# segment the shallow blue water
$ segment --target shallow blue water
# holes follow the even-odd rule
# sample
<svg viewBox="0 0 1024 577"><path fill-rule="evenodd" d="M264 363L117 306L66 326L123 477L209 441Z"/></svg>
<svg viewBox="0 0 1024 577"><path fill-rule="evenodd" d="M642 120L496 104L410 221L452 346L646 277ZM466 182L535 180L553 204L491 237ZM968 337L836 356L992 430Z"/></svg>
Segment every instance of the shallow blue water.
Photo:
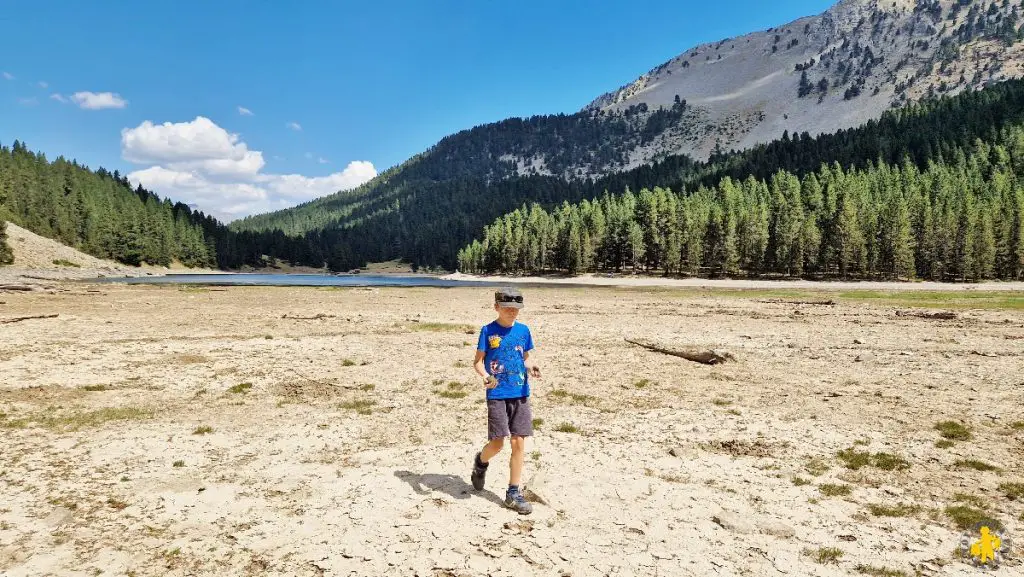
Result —
<svg viewBox="0 0 1024 577"><path fill-rule="evenodd" d="M202 285L247 285L270 286L375 286L422 287L447 287L498 286L499 283L480 281L467 281L445 280L437 277L422 275L340 275L310 274L260 274L231 273L227 274L170 274L163 276L125 277L112 277L95 279L90 282L102 282L136 284L179 284Z"/></svg>

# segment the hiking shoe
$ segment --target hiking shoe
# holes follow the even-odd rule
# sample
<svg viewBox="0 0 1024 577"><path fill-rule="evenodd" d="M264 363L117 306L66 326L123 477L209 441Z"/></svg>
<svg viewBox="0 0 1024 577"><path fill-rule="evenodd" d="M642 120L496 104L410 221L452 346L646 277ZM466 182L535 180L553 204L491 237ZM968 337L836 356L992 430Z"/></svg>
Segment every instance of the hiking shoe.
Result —
<svg viewBox="0 0 1024 577"><path fill-rule="evenodd" d="M528 502L526 500L521 491L518 489L509 489L506 494L505 502L505 506L516 511L517 512L522 515L529 515L532 511L532 505Z"/></svg>
<svg viewBox="0 0 1024 577"><path fill-rule="evenodd" d="M486 463L482 463L480 459L480 453L476 453L474 460L474 465L471 477L473 487L477 490L483 490L485 483L485 477L488 464Z"/></svg>

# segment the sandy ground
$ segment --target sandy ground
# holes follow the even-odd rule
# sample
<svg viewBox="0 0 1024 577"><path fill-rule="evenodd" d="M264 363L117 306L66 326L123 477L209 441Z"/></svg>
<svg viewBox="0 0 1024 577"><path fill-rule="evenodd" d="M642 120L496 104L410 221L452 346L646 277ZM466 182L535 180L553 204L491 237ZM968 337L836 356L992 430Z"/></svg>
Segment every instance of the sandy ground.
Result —
<svg viewBox="0 0 1024 577"><path fill-rule="evenodd" d="M471 491L468 466L486 433L483 393L469 367L479 326L493 318L487 289L404 289L126 286L67 284L62 291L0 294L0 575L849 575L867 566L931 575L973 575L979 572L954 556L961 534L945 508L969 503L997 516L1021 542L1024 505L998 486L1024 480L1024 311L1019 296L952 302L955 318L943 320L908 314L935 311L890 301L836 299L836 304L797 304L775 293L562 287L529 289L522 320L532 327L545 376L535 384L535 416L544 421L527 447L527 484L544 500L525 518L502 507L508 449L493 462L484 492ZM623 336L644 336L670 345L727 349L737 360L710 367L628 345ZM848 468L836 454L844 449L898 455L909 464L906 469ZM974 436L940 449L936 422L962 421ZM981 472L959 462L971 458L1000 468ZM879 515L878 506L906 506L904 516ZM1021 561L1010 561L997 574L1022 574ZM827 496L829 484L849 487L849 495ZM817 562L831 547L842 553L834 562ZM19 316L48 314L55 316L4 323Z"/></svg>

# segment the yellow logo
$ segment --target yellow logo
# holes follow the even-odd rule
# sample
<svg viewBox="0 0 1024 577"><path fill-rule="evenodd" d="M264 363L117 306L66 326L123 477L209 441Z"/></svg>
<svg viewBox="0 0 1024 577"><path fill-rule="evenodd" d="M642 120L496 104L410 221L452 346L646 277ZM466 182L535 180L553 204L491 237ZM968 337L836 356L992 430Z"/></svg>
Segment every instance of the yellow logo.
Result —
<svg viewBox="0 0 1024 577"><path fill-rule="evenodd" d="M493 335L488 338L490 348L494 349L499 347L502 339L501 336Z"/></svg>
<svg viewBox="0 0 1024 577"><path fill-rule="evenodd" d="M965 560L969 560L973 565L994 568L998 568L1000 563L1008 554L1010 546L1010 538L1005 533L1001 524L997 521L986 520L978 523L969 531L964 533L961 537L960 547L961 555Z"/></svg>

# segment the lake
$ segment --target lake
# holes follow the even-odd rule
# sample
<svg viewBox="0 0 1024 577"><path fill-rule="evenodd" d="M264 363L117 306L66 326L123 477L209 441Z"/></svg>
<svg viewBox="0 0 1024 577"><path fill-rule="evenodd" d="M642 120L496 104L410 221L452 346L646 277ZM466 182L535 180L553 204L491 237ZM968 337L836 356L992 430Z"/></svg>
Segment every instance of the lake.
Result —
<svg viewBox="0 0 1024 577"><path fill-rule="evenodd" d="M353 287L378 286L405 287L476 287L501 286L501 282L449 280L427 275L352 275L228 273L226 274L171 274L159 276L127 277L111 277L95 279L89 282L123 283L130 284L176 284L229 286L234 285L277 286L330 286Z"/></svg>

